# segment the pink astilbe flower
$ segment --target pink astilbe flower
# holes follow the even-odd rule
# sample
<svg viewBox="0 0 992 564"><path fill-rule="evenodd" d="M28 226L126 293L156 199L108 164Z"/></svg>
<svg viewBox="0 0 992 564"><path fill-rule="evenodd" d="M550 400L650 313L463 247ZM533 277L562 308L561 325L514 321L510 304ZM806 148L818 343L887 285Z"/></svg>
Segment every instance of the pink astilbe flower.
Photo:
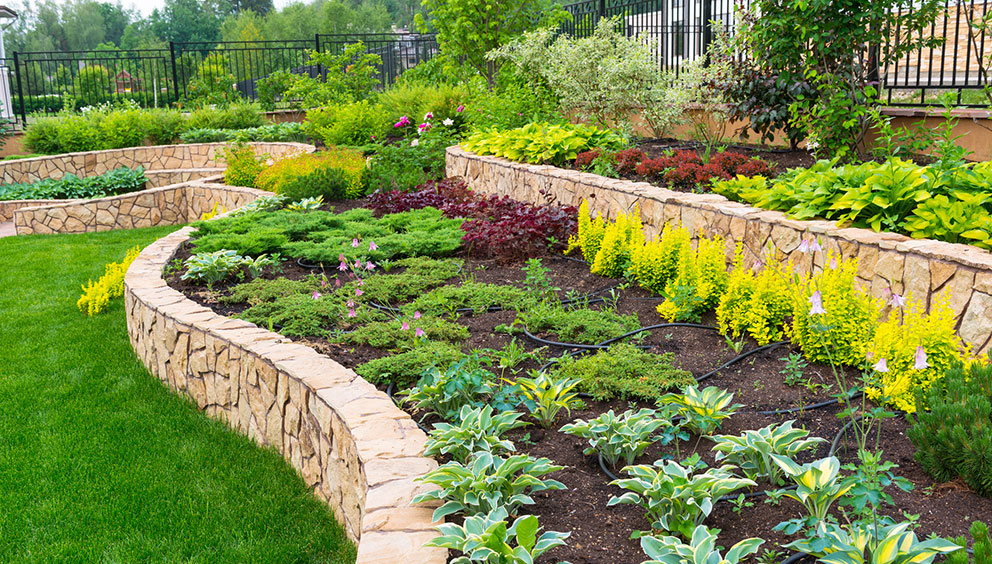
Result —
<svg viewBox="0 0 992 564"><path fill-rule="evenodd" d="M914 361L914 369L919 370L923 370L929 368L930 366L928 363L927 355L922 345L917 347L915 356Z"/></svg>
<svg viewBox="0 0 992 564"><path fill-rule="evenodd" d="M889 371L886 361L883 357L878 363L874 365L873 369L877 372L882 372L884 373Z"/></svg>
<svg viewBox="0 0 992 564"><path fill-rule="evenodd" d="M822 304L822 297L821 292L818 290L811 295L809 299L811 306L809 313L811 315L827 314Z"/></svg>

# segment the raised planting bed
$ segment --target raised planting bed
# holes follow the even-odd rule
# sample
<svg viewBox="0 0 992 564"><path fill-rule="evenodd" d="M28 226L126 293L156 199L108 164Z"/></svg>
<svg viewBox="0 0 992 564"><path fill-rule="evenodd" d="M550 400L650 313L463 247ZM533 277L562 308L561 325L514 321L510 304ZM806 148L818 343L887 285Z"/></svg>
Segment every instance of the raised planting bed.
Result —
<svg viewBox="0 0 992 564"><path fill-rule="evenodd" d="M839 415L850 404L866 410L877 406L857 394L838 403L837 393L857 387L863 366L842 366L802 360L807 348L774 338L727 337L717 330L718 318L705 307L697 319L670 323L660 317L658 307L668 302L633 281L593 274L589 262L563 255L562 231L587 239L583 219L572 210L552 206L532 208L504 199L484 198L450 182L411 194L387 193L356 201L331 202L322 209L305 212L271 209L205 223L162 264L168 285L211 312L250 321L323 353L375 384L432 434L426 449L445 465L467 456L468 439L444 442L443 430L467 416L466 434L487 430L485 423L472 423L483 408L516 410L516 415L493 415L530 424L501 434L521 453L565 467L539 476L546 481L515 514L537 516L544 530L572 534L537 562L636 563L648 560L632 533L653 528L642 507L609 502L623 493L606 471L627 479L622 462L610 468L587 450L588 440L561 430L566 423L634 409L659 409L649 415L659 422L643 453L632 457L638 465L664 459L682 461L695 455L712 469L720 466L710 434L736 435L789 421L821 441L795 453L795 462L807 463L835 455L841 464L858 464L854 433L841 431L851 419ZM878 511L898 522L913 514L916 535L963 535L974 520L992 515L992 499L981 497L963 482L937 483L915 459L906 418L899 414L868 433L868 445L897 466L888 471L906 478L912 489L884 488L892 503L879 502ZM767 560L781 562L789 551L781 546L802 537L775 525L807 515L799 504L785 496L770 504L762 492L779 488L759 476L755 483L731 489L734 501L718 498L704 525L720 530L719 545L726 547L752 536L767 540L763 548L780 552ZM541 386L542 375L575 379L582 404L545 417L551 424L543 427L528 386ZM682 390L695 383L733 394L724 407L730 416L678 418ZM448 510L446 536L477 516ZM829 512L842 521L854 511L838 502ZM543 239L544 245L514 245L510 227L519 228L519 242ZM822 305L829 310L837 305L825 287ZM931 349L930 363L939 364L937 349ZM269 260L277 252L284 260Z"/></svg>

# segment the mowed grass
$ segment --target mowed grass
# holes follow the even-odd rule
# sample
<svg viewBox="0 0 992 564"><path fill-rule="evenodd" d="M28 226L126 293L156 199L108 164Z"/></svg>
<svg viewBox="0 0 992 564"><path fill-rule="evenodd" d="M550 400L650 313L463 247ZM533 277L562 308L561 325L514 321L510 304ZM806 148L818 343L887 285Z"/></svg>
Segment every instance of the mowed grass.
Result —
<svg viewBox="0 0 992 564"><path fill-rule="evenodd" d="M311 494L300 478L275 451L259 447L220 422L208 419L188 401L173 393L147 372L130 347L120 298L104 313L89 319L75 306L81 284L102 274L104 263L120 260L130 246L144 246L177 227L83 234L0 238L0 563L350 563L356 553L328 508Z"/></svg>

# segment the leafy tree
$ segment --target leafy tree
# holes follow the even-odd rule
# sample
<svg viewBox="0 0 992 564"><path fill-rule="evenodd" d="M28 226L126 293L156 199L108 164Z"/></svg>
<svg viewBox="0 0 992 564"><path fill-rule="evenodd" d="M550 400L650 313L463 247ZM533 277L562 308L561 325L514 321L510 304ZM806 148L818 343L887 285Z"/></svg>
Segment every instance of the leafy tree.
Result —
<svg viewBox="0 0 992 564"><path fill-rule="evenodd" d="M500 47L526 31L558 24L567 15L555 0L423 0L422 4L427 9L428 19L418 14L416 21L417 27L423 32L436 31L442 55L449 60L463 60L467 65L486 78L487 84L493 86L501 61L486 59L486 53Z"/></svg>

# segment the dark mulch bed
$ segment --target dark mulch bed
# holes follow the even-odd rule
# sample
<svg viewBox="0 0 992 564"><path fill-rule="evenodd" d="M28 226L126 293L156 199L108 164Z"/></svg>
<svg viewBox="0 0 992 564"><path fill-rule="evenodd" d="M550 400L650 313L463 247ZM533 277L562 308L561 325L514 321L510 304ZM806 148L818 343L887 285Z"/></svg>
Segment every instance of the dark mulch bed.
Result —
<svg viewBox="0 0 992 564"><path fill-rule="evenodd" d="M639 507L624 505L608 508L607 501L622 490L611 485L595 459L582 454L584 440L556 431L527 427L510 434L520 451L549 458L567 468L551 476L563 482L569 489L536 494L531 512L540 516L544 529L573 532L566 546L552 551L541 562L569 561L575 564L631 564L645 560L637 541L628 539L632 531L649 527ZM810 405L830 398L830 391L783 384L784 357L797 350L788 343L757 354L709 378L704 384L725 388L735 393L735 401L744 405L742 411L725 421L719 433L734 434L791 419L814 435L829 440L815 453L807 453L799 460L806 461L826 455L830 442L845 422L837 417L837 405L819 409L805 409ZM897 507L885 507L885 512L901 520L903 513L919 515L919 537L934 533L947 537L964 534L973 520L992 517L992 499L982 498L959 482L935 483L913 459L914 448L906 436L907 422L901 415L883 422L879 443L887 459L899 465L896 473L909 479L916 487L910 492L892 491ZM779 506L767 504L759 497L738 515L729 503L719 503L706 524L721 530L720 543L726 547L752 535L767 539L764 549L793 540L771 530L779 522L802 515L799 504L784 498ZM654 346L653 351L675 353L677 365L699 377L738 355L716 331L688 328L667 328L651 332L642 343ZM585 264L559 257L544 258L556 287L587 293L615 286L617 281L591 274ZM471 336L462 349L504 347L512 337L492 331L495 326L512 322L515 312L502 311L475 316L463 314L457 321L469 328ZM519 267L468 258L463 272L479 282L519 285L525 276ZM317 338L300 340L349 367L390 353L365 346L342 345ZM618 291L617 309L622 313L636 312L643 326L662 322L654 309L658 302L647 291L634 287ZM215 299L228 289L219 285L213 293L171 277L168 282L192 299L225 315L237 314L240 308L220 305ZM590 419L609 409L623 411L630 403L588 401L585 408L557 421L556 428L575 418ZM710 440L694 438L678 446L681 458L697 451L707 463L713 463ZM836 380L829 366L812 364L804 372L816 383L831 385ZM675 454L674 446L651 448L638 462L647 464L666 453ZM299 279L315 271L288 263L281 275ZM854 449L841 444L838 454L844 462L854 461ZM759 410L801 408L791 415L758 414ZM546 354L550 358L566 351L552 346ZM539 345L518 336L530 350ZM346 205L335 204L339 210L361 204L357 202ZM754 342L746 342L744 351L757 347ZM189 252L184 248L177 257L183 259ZM537 368L537 362L529 362L524 368ZM715 323L711 315L702 322Z"/></svg>

